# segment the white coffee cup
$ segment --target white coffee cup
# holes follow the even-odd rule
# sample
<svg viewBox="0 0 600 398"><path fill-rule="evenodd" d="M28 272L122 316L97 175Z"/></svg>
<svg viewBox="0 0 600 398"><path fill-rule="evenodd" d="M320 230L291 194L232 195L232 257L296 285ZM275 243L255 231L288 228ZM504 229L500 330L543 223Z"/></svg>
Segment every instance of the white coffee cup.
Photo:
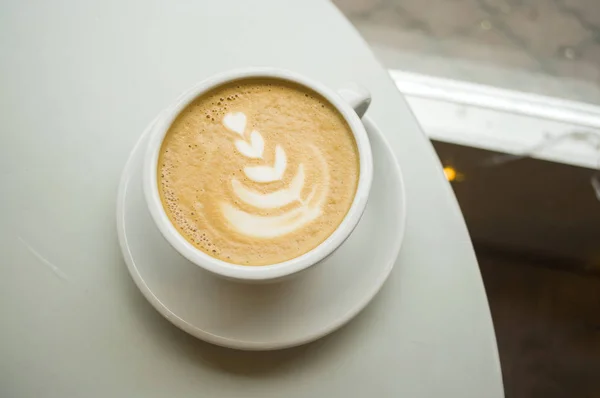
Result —
<svg viewBox="0 0 600 398"><path fill-rule="evenodd" d="M373 176L373 163L370 143L365 128L360 119L369 106L371 98L369 92L353 83L336 92L319 83L301 75L282 69L263 67L252 67L227 72L216 75L202 81L180 96L173 104L163 111L150 134L147 150L144 156L143 183L144 193L149 210L159 230L172 247L187 259L198 266L219 276L244 282L264 282L278 280L297 273L321 262L343 244L359 222L367 203ZM345 217L336 230L321 244L303 255L281 263L261 266L251 266L232 264L210 256L195 247L180 234L169 219L162 204L159 194L157 176L159 152L165 135L180 112L196 98L216 87L226 83L247 78L270 78L286 80L306 87L318 93L334 105L347 122L353 132L358 149L360 171L356 193L352 204Z"/></svg>

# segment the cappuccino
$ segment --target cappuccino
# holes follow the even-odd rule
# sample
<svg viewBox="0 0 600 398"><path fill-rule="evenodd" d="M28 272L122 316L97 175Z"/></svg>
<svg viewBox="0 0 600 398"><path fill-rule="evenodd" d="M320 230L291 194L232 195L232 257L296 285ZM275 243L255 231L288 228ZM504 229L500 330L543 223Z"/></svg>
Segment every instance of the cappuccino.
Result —
<svg viewBox="0 0 600 398"><path fill-rule="evenodd" d="M195 99L180 113L167 132L160 150L158 166L158 185L162 204L169 219L181 235L198 249L211 256L229 263L253 266L274 264L298 257L317 247L335 231L351 207L357 188L359 173L359 154L352 130L337 109L317 93L294 83L276 79L253 79L237 81L217 87Z"/></svg>

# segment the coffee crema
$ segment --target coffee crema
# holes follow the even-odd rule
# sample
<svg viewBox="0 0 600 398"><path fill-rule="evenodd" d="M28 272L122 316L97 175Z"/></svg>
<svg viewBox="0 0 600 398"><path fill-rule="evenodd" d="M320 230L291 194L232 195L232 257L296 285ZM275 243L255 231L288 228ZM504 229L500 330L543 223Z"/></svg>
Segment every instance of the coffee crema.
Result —
<svg viewBox="0 0 600 398"><path fill-rule="evenodd" d="M163 206L171 222L184 238L206 254L229 263L254 266L273 264L296 258L318 246L335 231L351 207L357 188L359 173L359 154L353 133L342 115L325 99L318 94L299 85L278 79L250 79L236 81L213 89L197 98L180 113L169 129L161 146L158 165L158 185Z"/></svg>

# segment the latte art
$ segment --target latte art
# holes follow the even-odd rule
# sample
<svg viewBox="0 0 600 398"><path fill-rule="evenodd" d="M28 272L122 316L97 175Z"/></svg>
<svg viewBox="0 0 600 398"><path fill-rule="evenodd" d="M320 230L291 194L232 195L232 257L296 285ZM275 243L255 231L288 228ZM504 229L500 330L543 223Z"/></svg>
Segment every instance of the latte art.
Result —
<svg viewBox="0 0 600 398"><path fill-rule="evenodd" d="M183 237L197 248L214 257L230 263L246 265L264 265L282 262L302 255L326 240L343 220L353 201L359 176L358 153L353 135L345 120L331 104L317 94L297 85L274 79L244 80L218 87L194 100L174 121L165 137L159 154L158 181L161 200L169 219Z"/></svg>
<svg viewBox="0 0 600 398"><path fill-rule="evenodd" d="M277 209L294 202L298 203L299 207L275 216L256 215L239 209L227 202L222 203L222 210L225 217L235 230L249 236L264 238L278 237L290 233L315 219L321 214L322 208L327 191L327 185L320 187L321 192L319 196L315 197L317 186L313 187L307 197L301 198L305 183L304 165L300 162L297 172L288 187L269 193L262 193L249 189L234 177L231 181L233 191L237 197L249 205L261 209ZM244 141L247 116L243 113L227 113L223 119L225 127L241 135L243 139L236 139L235 145L240 154L249 158L263 158L264 142L262 135L254 129L250 134L250 142ZM258 183L262 183L282 180L287 168L287 156L285 150L279 145L275 145L275 161L273 166L249 166L244 168L244 172L249 179ZM312 150L321 158L323 176L328 176L327 164L323 159L318 149L313 146Z"/></svg>

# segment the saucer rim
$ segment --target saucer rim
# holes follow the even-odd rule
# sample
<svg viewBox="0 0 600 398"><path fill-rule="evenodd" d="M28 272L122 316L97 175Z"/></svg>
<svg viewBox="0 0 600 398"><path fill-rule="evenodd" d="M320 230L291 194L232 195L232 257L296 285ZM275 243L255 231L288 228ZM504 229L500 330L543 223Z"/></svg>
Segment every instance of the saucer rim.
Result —
<svg viewBox="0 0 600 398"><path fill-rule="evenodd" d="M400 219L397 237L392 259L382 270L380 277L350 310L337 317L325 327L303 337L283 343L271 342L257 342L226 338L212 334L191 324L171 311L151 290L140 273L128 245L125 218L125 204L127 189L131 179L133 163L140 148L148 139L150 131L162 116L162 113L148 124L131 150L121 175L117 196L117 234L122 254L128 270L134 282L147 301L165 318L175 326L189 334L199 339L218 346L247 351L264 351L284 349L298 346L312 342L334 332L346 324L360 313L374 298L379 292L391 274L403 244L406 226L407 212L406 195L403 175L399 164L385 136L369 116L364 116L362 120L366 131L374 131L378 134L390 156L396 173L398 191L401 199ZM290 280L282 283L294 282ZM200 269L199 272L208 272ZM144 161L142 156L139 161Z"/></svg>

